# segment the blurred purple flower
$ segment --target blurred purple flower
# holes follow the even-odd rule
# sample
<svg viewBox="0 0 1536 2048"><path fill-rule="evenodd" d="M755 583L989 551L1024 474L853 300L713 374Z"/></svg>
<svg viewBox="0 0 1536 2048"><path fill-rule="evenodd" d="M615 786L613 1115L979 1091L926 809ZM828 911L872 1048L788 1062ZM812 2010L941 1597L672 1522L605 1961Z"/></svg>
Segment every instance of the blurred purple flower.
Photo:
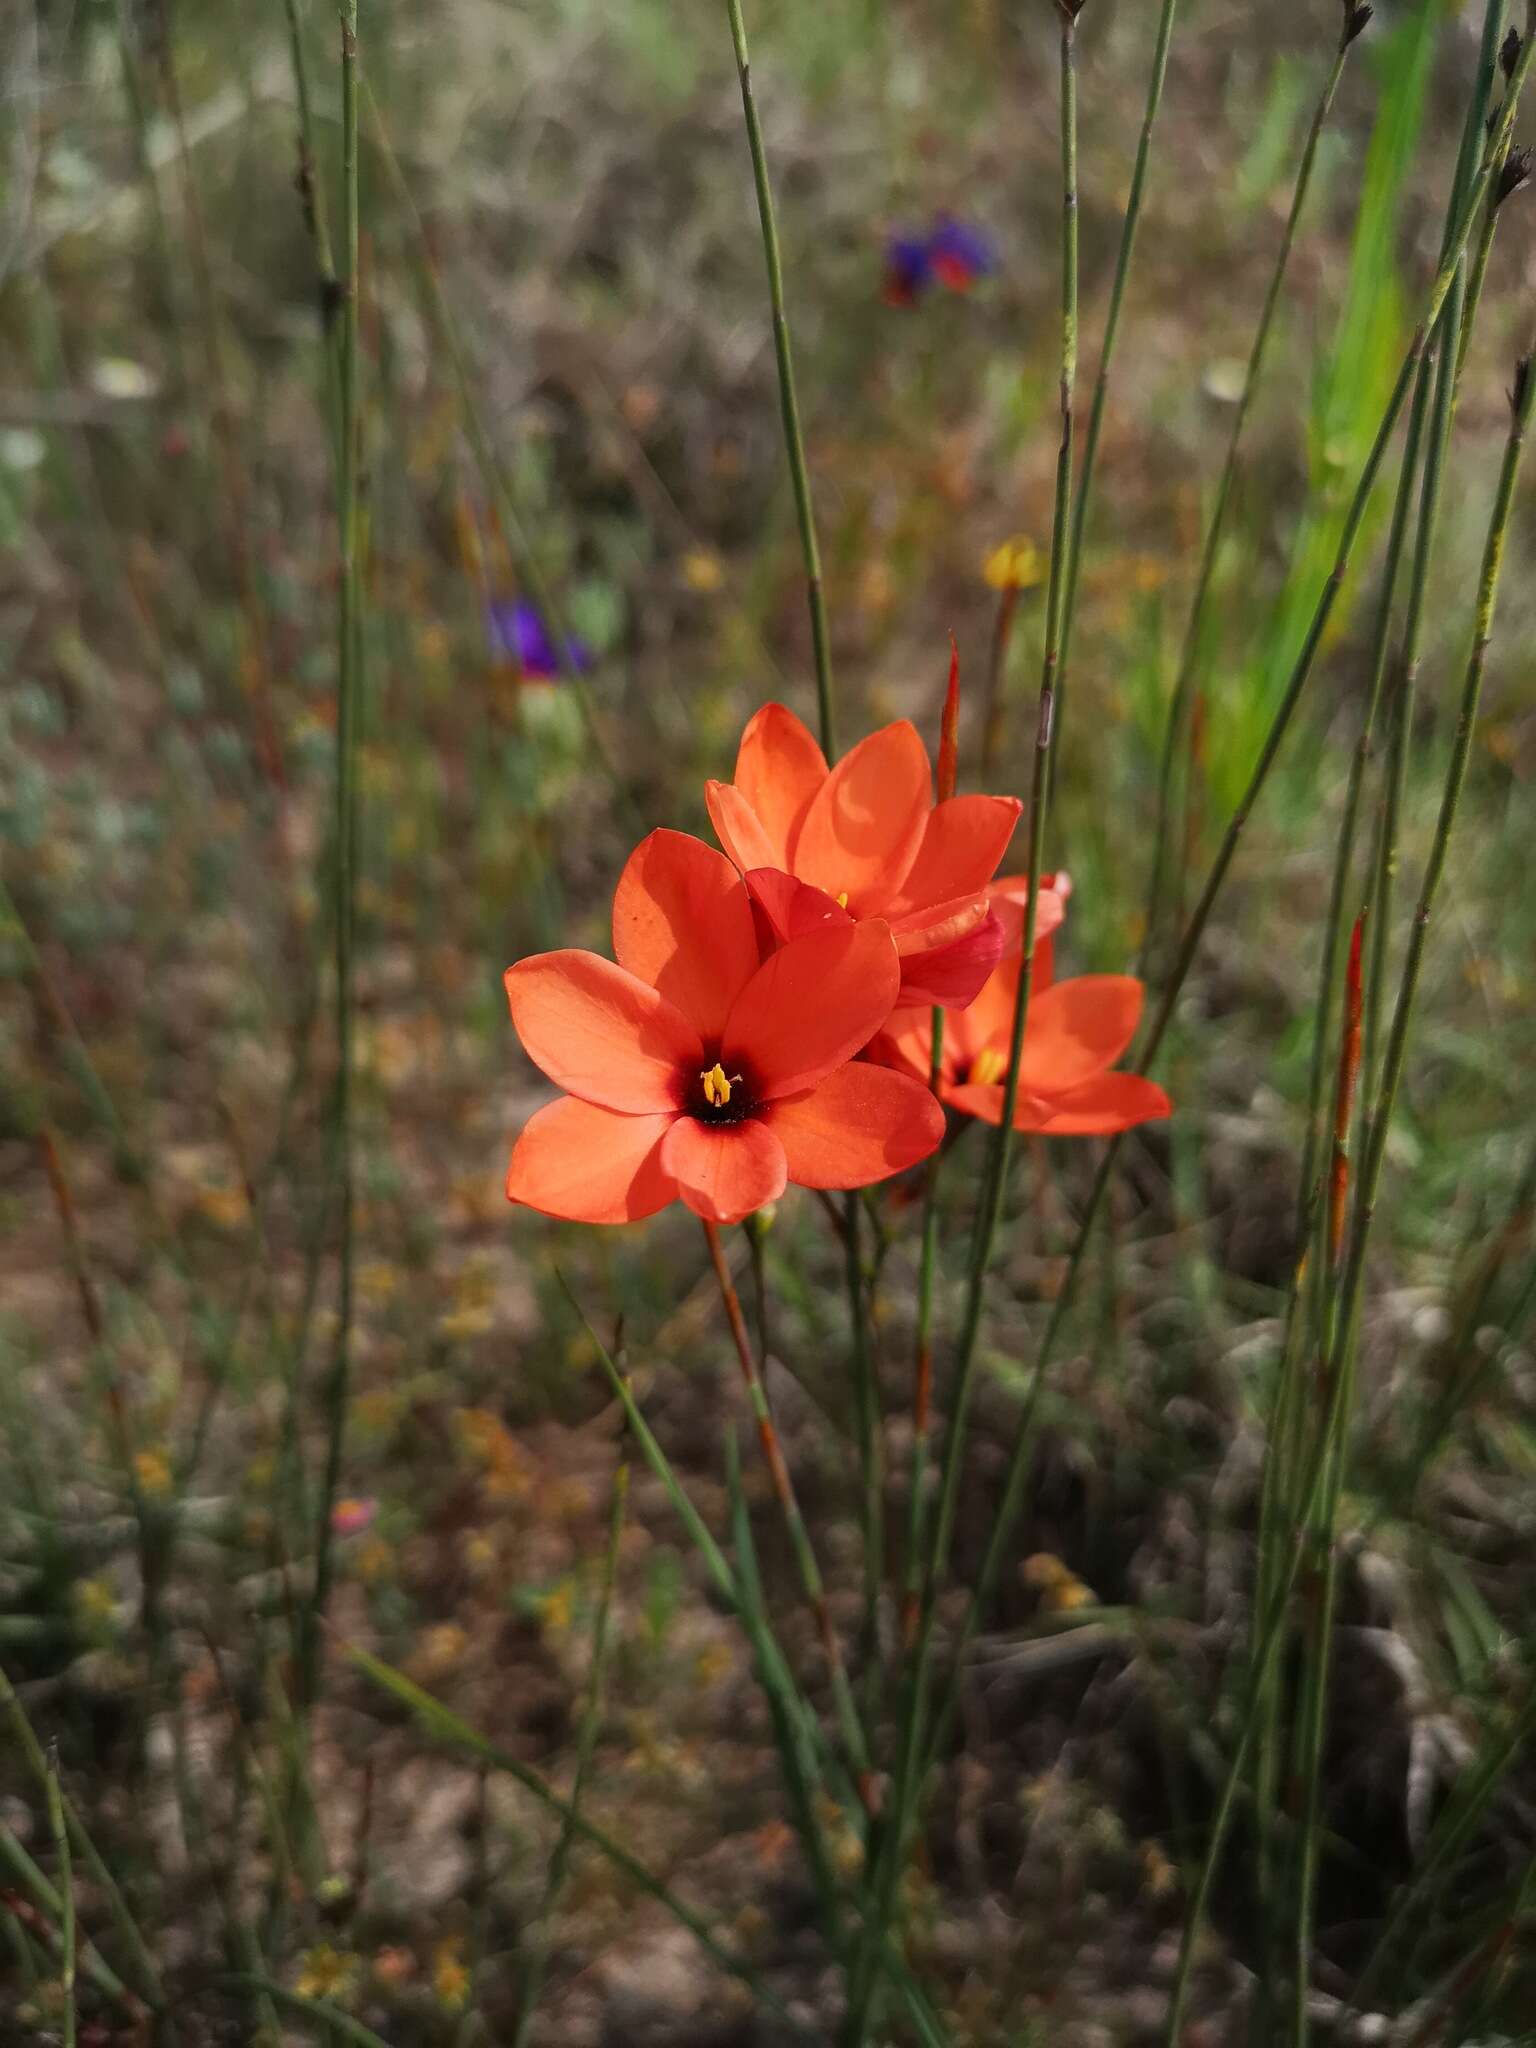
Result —
<svg viewBox="0 0 1536 2048"><path fill-rule="evenodd" d="M885 273L883 293L886 302L894 306L907 307L914 305L929 283L931 276L928 241L922 237L896 234L887 238L885 249Z"/></svg>
<svg viewBox="0 0 1536 2048"><path fill-rule="evenodd" d="M990 275L998 268L995 248L990 238L980 230L947 214L938 215L928 241L928 257L934 276L951 291L965 292L980 278Z"/></svg>
<svg viewBox="0 0 1536 2048"><path fill-rule="evenodd" d="M527 680L557 681L563 672L560 650L536 606L524 598L491 601L487 609L487 631L492 653L515 664ZM565 643L566 664L581 673L592 665L591 651L581 640L573 636Z"/></svg>

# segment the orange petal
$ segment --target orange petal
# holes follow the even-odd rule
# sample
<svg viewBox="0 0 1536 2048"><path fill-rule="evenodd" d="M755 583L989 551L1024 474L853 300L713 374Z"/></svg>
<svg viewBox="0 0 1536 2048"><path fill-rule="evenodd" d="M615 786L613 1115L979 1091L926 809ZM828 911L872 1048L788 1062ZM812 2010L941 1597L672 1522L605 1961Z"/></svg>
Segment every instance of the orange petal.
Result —
<svg viewBox="0 0 1536 2048"><path fill-rule="evenodd" d="M931 1011L930 1007L894 1011L886 1028L877 1034L866 1049L863 1059L915 1077L926 1085L931 1063ZM948 1030L941 1060L941 1078L952 1078L958 1068L949 1044Z"/></svg>
<svg viewBox="0 0 1536 2048"><path fill-rule="evenodd" d="M991 880L1011 838L1023 807L1015 798L967 794L942 802L929 813L921 848L895 902L890 907L893 919L905 910L981 892Z"/></svg>
<svg viewBox="0 0 1536 2048"><path fill-rule="evenodd" d="M565 1095L534 1113L514 1145L506 1182L507 1198L553 1217L590 1224L617 1224L646 1218L677 1197L677 1186L659 1164L662 1141L676 1119L670 1114L625 1115Z"/></svg>
<svg viewBox="0 0 1536 2048"><path fill-rule="evenodd" d="M944 1116L939 1104L922 1082L888 1068L859 1061L839 1068L809 1094L771 1104L765 1118L785 1149L789 1181L810 1188L852 1189L882 1180L930 1156L944 1135Z"/></svg>
<svg viewBox="0 0 1536 2048"><path fill-rule="evenodd" d="M564 950L531 957L506 970L504 979L514 1025L529 1056L558 1086L590 1103L629 1113L679 1109L689 1077L701 1067L703 1047L699 1033L675 1006L623 968L587 951Z"/></svg>
<svg viewBox="0 0 1536 2048"><path fill-rule="evenodd" d="M705 787L706 804L712 825L726 853L742 873L758 868L779 866L780 862L772 841L750 803L730 784L709 780Z"/></svg>
<svg viewBox="0 0 1536 2048"><path fill-rule="evenodd" d="M1172 1114L1172 1104L1164 1090L1144 1077L1127 1073L1114 1072L1102 1074L1048 1103L1034 1104L1039 1119L1026 1126L1049 1135L1107 1135Z"/></svg>
<svg viewBox="0 0 1536 2048"><path fill-rule="evenodd" d="M745 876L746 886L762 917L774 947L823 926L849 927L854 921L850 914L822 891L777 869L754 869Z"/></svg>
<svg viewBox="0 0 1536 2048"><path fill-rule="evenodd" d="M705 1039L717 1040L733 1000L755 970L760 958L750 900L731 861L696 837L664 829L651 833L629 857L615 894L613 920L614 949L621 966L655 988L686 1016Z"/></svg>
<svg viewBox="0 0 1536 2048"><path fill-rule="evenodd" d="M1142 1009L1144 988L1133 976L1091 975L1067 979L1030 1000L1020 1078L1023 1091L1055 1096L1105 1071L1122 1055L1134 1035Z"/></svg>
<svg viewBox="0 0 1536 2048"><path fill-rule="evenodd" d="M734 1224L783 1193L788 1170L783 1146L766 1123L750 1118L736 1124L710 1125L684 1115L673 1122L661 1146L661 1165L674 1179L683 1201L701 1217L720 1224Z"/></svg>
<svg viewBox="0 0 1536 2048"><path fill-rule="evenodd" d="M902 981L897 1000L900 1005L919 1004L935 1005L963 1013L973 1002L997 966L1003 950L1004 934L1000 921L990 914L980 924L949 942L915 954L902 955Z"/></svg>
<svg viewBox="0 0 1536 2048"><path fill-rule="evenodd" d="M768 865L791 869L801 826L814 798L827 779L828 769L822 750L804 724L784 706L772 702L762 707L748 723L739 746L734 779L736 790L754 810L775 853Z"/></svg>
<svg viewBox="0 0 1536 2048"><path fill-rule="evenodd" d="M1025 911L1027 903L1027 884L1024 875L1003 877L992 884L988 892L991 909L1004 923L1006 935L1006 951L1017 951L1022 947ZM1041 879L1040 900L1036 921L1036 944L1053 933L1063 922L1069 885L1057 888L1054 877L1047 875Z"/></svg>
<svg viewBox="0 0 1536 2048"><path fill-rule="evenodd" d="M738 998L725 1029L720 1058L729 1073L739 1063L760 1102L807 1091L864 1047L889 1016L900 983L900 965L887 927L877 920L842 928L823 927L789 942L765 961Z"/></svg>
<svg viewBox="0 0 1536 2048"><path fill-rule="evenodd" d="M932 801L928 758L921 739L909 721L898 721L865 738L837 764L814 800L801 827L795 858L795 873L836 899L846 897L847 906L857 917L877 914L898 895L918 853Z"/></svg>
<svg viewBox="0 0 1536 2048"><path fill-rule="evenodd" d="M946 945L976 929L990 915L985 892L979 892L970 896L938 901L920 908L887 918L899 956L904 958Z"/></svg>
<svg viewBox="0 0 1536 2048"><path fill-rule="evenodd" d="M963 1113L996 1125L1001 1122L1004 1096L1004 1088L1000 1085L965 1084L944 1087L941 1092L945 1102ZM1016 1113L1015 1128L1020 1127L1018 1113ZM1021 1100L1020 1111L1025 1107Z"/></svg>

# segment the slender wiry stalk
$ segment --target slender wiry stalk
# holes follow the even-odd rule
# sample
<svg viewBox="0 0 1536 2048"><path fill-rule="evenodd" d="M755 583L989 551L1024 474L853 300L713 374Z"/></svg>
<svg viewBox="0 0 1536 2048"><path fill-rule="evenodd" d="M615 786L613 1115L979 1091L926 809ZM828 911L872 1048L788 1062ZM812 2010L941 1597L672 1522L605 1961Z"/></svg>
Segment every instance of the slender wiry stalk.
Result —
<svg viewBox="0 0 1536 2048"><path fill-rule="evenodd" d="M716 1225L705 1220L702 1227L729 1324L763 1456L795 1558L805 1598L810 1608L829 1672L840 1730L848 1756L866 1798L872 1795L868 1779L869 1754L814 1549L803 1518L747 1330L746 1323Z"/></svg>
<svg viewBox="0 0 1536 2048"><path fill-rule="evenodd" d="M1457 727L1436 829L1421 887L1388 1040L1380 1097L1366 1136L1348 1256L1338 1290L1334 1344L1326 1365L1330 1399L1299 1521L1305 1528L1317 1510L1347 1392L1356 1337L1368 1241L1376 1207L1391 1117L1404 1066L1431 916L1443 873L1466 775L1515 492L1536 385L1528 357L1517 369L1510 425L1484 551L1471 648L1465 672ZM1171 2048L1180 2040L1194 1946L1232 1806L1237 1777L1245 1765L1255 1717L1250 1709L1243 1715L1238 1744L1211 1829L1201 1874L1190 1903L1166 2036ZM1284 1615L1278 1601L1255 1650L1255 1673L1266 1670ZM1523 83L1532 53L1528 42L1511 86L1514 93ZM1296 1575L1295 1560L1280 1591L1286 1600Z"/></svg>
<svg viewBox="0 0 1536 2048"><path fill-rule="evenodd" d="M1508 135L1536 48L1528 37L1515 69L1489 157L1473 186L1406 353L1347 512L1336 554L1291 676L1184 933L1163 995L1144 1035L1136 1064L1149 1070L1164 1041L1181 992L1249 817L1263 790L1314 665L1348 569L1379 471L1449 291L1476 213L1486 193L1495 153L1507 147ZM962 1652L989 1602L1010 1547L1015 1519L1034 1446L1034 1422L1044 1378L1071 1305L1094 1224L1116 1169L1124 1141L1123 1132L1109 1140L1091 1187L1063 1280L1042 1335L1029 1390L1016 1425L1001 1502L963 1620L958 1650ZM947 1722L958 1679L952 1676L944 1714L935 1720L936 1732Z"/></svg>
<svg viewBox="0 0 1536 2048"><path fill-rule="evenodd" d="M127 1905L120 1888L70 1800L61 1790L62 1814L69 1838L95 1889L106 1902L119 1933L134 1962L139 1981L150 2003L159 2010L166 2006L164 1986L142 1934ZM49 1759L7 1674L0 1668L0 1711L8 1722L12 1737L38 1782L46 1783ZM93 1969L94 1952L88 1942L82 1954L85 1972L101 1985L110 1973L96 1974ZM112 1996L132 1999L124 1987L111 1977Z"/></svg>
<svg viewBox="0 0 1536 2048"><path fill-rule="evenodd" d="M1062 206L1060 421L1051 562L1032 780L1022 967L1012 1023L1011 1048L1003 1102L974 1228L966 1301L950 1398L936 1519L926 1564L921 1615L903 1707L900 1750L891 1814L880 1848L864 1950L852 1983L845 2040L849 2048L865 2048L880 1988L873 1937L889 1926L908 1839L917 1814L924 1774L921 1765L934 1637L935 1605L951 1552L964 1460L965 1432L990 1266L1006 1191L1033 967L1051 758L1058 732L1052 711L1069 562L1078 339L1078 268L1076 10L1072 0L1059 0Z"/></svg>
<svg viewBox="0 0 1536 2048"><path fill-rule="evenodd" d="M1298 1746L1302 1807L1296 1853L1296 1884L1293 1928L1291 2037L1295 2048L1305 2048L1310 2019L1311 1948L1321 1816L1323 1759L1338 1578L1337 1514L1347 1462L1347 1432L1351 1403L1348 1390L1327 1404L1333 1423L1319 1527L1309 1533L1314 1592L1309 1615ZM1322 1361L1333 1360L1337 1337L1339 1263L1343 1247L1349 1189L1351 1137L1362 1050L1362 918L1355 919L1346 976L1345 1011L1334 1096L1332 1152L1324 1240ZM1325 1393L1333 1392L1326 1363L1318 1381Z"/></svg>
<svg viewBox="0 0 1536 2048"><path fill-rule="evenodd" d="M1399 855L1399 836L1411 748L1429 571L1437 525L1445 457L1448 447L1465 281L1464 267L1459 272L1443 316L1442 341L1425 463L1395 702L1391 710L1391 731L1378 832L1371 903L1374 925L1364 1031L1366 1098L1370 1103L1379 1073L1380 1023L1387 967L1393 898Z"/></svg>
<svg viewBox="0 0 1536 2048"><path fill-rule="evenodd" d="M51 1746L47 1754L46 1799L49 1826L57 1871L57 1886L60 1898L60 1989L62 2004L62 2040L65 2048L75 2048L77 2033L77 2016L75 1987L77 1938L74 1883L68 1835L64 1820L57 1751Z"/></svg>
<svg viewBox="0 0 1536 2048"><path fill-rule="evenodd" d="M1230 509L1242 440L1262 373L1318 155L1319 146L1353 40L1347 15L1345 28L1312 115L1297 172L1288 213L1252 342L1207 528L1167 718L1159 777L1158 804L1142 950L1143 964L1151 962L1160 920L1180 747L1186 734L1206 614Z"/></svg>
<svg viewBox="0 0 1536 2048"><path fill-rule="evenodd" d="M921 1594L923 1537L926 1520L927 1473L932 1401L932 1322L940 1220L940 1181L943 1147L927 1164L924 1179L912 1421L913 1439L910 1471L905 1566L901 1614L902 1647L910 1651L915 1645ZM954 796L958 780L960 685L958 646L952 634L950 668L942 715L936 794L941 805ZM931 1044L928 1085L936 1099L940 1099L945 1023L944 1009L935 1004L930 1015Z"/></svg>
<svg viewBox="0 0 1536 2048"><path fill-rule="evenodd" d="M836 757L837 744L829 630L814 512L799 412L779 241L763 136L751 81L750 62L741 0L726 0L754 179L767 275L784 434L805 571L814 659L821 745L829 760Z"/></svg>
<svg viewBox="0 0 1536 2048"><path fill-rule="evenodd" d="M357 827L356 765L359 715L362 590L359 547L359 472L360 468L359 329L358 0L342 0L341 33L343 223L341 253L345 273L339 372L340 409L338 679L334 838L337 1067L333 1099L331 1140L335 1159L339 1260L336 1334L324 1394L328 1441L317 1512L315 1580L307 1613L300 1672L300 1702L312 1703L317 1693L320 1632L330 1594L333 1566L332 1514L339 1486L350 1392L353 1305L354 1181L352 1114L353 1050L353 986Z"/></svg>
<svg viewBox="0 0 1536 2048"><path fill-rule="evenodd" d="M579 1818L602 1723L610 1645L610 1622L628 1494L629 1466L622 1461L615 1475L602 1580L592 1634L591 1661L578 1736L569 1812L564 1820L551 1861L538 1920L539 1931L522 1988L518 2019L512 2037L512 2048L527 2048L547 1969L553 1919L562 1892L575 1838L575 1821Z"/></svg>
<svg viewBox="0 0 1536 2048"><path fill-rule="evenodd" d="M1503 200L1527 180L1531 152L1506 149L1486 200L1477 248L1470 267L1466 307L1455 368L1456 399L1458 395L1473 327L1480 302L1496 227L1496 217ZM1510 70L1511 48L1502 43L1507 0L1487 0L1474 101L1485 117L1499 69ZM1471 135L1470 131L1464 135L1458 175L1469 179L1475 162L1476 139ZM1517 46L1519 37L1511 30Z"/></svg>
<svg viewBox="0 0 1536 2048"><path fill-rule="evenodd" d="M287 782L272 698L272 665L266 614L258 583L246 465L240 448L225 359L223 327L214 286L207 236L180 90L168 0L155 0L150 15L162 91L176 138L186 247L199 308L212 442L219 457L219 499L225 522L226 546L246 625L258 747L266 774L280 790Z"/></svg>
<svg viewBox="0 0 1536 2048"><path fill-rule="evenodd" d="M1059 718L1064 709L1069 660L1086 531L1120 322L1141 216L1155 125L1158 118L1179 0L1162 0L1143 118L1130 182L1100 356L1084 438L1080 474L1073 510L1068 566L1060 632L1060 653L1056 682L1056 713Z"/></svg>

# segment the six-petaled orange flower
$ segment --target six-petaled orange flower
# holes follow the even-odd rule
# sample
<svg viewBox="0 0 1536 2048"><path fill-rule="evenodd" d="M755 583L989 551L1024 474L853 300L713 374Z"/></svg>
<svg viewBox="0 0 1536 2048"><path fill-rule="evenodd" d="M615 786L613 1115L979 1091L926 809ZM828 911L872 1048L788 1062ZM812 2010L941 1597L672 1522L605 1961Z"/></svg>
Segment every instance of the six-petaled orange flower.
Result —
<svg viewBox="0 0 1536 2048"><path fill-rule="evenodd" d="M787 1184L847 1190L883 1179L929 1156L943 1135L943 1114L924 1086L901 1072L853 1060L890 1016L902 975L890 928L878 919L815 926L764 956L751 895L728 859L688 835L659 829L631 854L614 897L614 962L587 951L563 950L528 958L507 970L505 982L514 1024L530 1057L566 1094L534 1114L516 1141L506 1183L508 1198L553 1216L595 1224L646 1218L678 1197L709 1222L735 1223L781 1194Z"/></svg>
<svg viewBox="0 0 1536 2048"><path fill-rule="evenodd" d="M911 722L896 721L862 740L832 768L804 723L781 705L771 703L755 713L742 736L733 783L708 782L708 810L720 842L748 882L768 941L784 941L817 925L853 924L873 919L888 925L901 961L900 1004L964 1007L1002 957L1006 934L989 907L987 889L1015 828L1022 807L1014 797L963 794L935 804L928 753ZM1042 931L1060 920L1060 904L1042 897Z"/></svg>
<svg viewBox="0 0 1536 2048"><path fill-rule="evenodd" d="M1050 1135L1108 1135L1169 1114L1172 1106L1164 1090L1142 1076L1111 1070L1131 1041L1140 1018L1144 993L1141 981L1125 975L1089 975L1053 982L1050 945L1037 946L1013 1128ZM939 1094L948 1105L996 1125L1002 1120L1015 1001L1023 962L1017 953L997 968L968 1010L947 1020L942 1050ZM898 1012L872 1047L870 1057L919 1078L930 1072L931 1020L927 1011Z"/></svg>

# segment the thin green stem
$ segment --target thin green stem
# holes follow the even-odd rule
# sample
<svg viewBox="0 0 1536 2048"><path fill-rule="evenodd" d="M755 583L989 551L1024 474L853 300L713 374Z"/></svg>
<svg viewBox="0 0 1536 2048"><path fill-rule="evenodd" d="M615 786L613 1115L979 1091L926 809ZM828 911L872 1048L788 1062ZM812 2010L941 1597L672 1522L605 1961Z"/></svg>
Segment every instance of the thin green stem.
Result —
<svg viewBox="0 0 1536 2048"><path fill-rule="evenodd" d="M65 1823L56 1749L50 1748L47 1757L46 1782L46 1805L57 1874L57 1887L60 1899L60 1988L62 2004L62 2040L65 2048L75 2048L77 2034L76 1979L77 1937L74 1883L68 1835Z"/></svg>
<svg viewBox="0 0 1536 2048"><path fill-rule="evenodd" d="M602 1580L592 1633L591 1660L579 1730L569 1814L563 1821L550 1867L538 1918L538 1934L522 1988L518 2017L512 2037L512 2048L527 2048L548 1966L551 1926L561 1897L575 1839L575 1823L579 1818L602 1723L610 1645L610 1623L628 1493L629 1466L622 1461L615 1475Z"/></svg>
<svg viewBox="0 0 1536 2048"><path fill-rule="evenodd" d="M1529 36L1522 48L1491 149L1449 240L1448 254L1429 291L1423 316L1411 340L1348 509L1335 557L1293 671L1184 934L1166 986L1139 1053L1138 1066L1150 1069L1169 1029L1179 997L1248 819L1265 785L1313 667L1347 571L1380 468L1451 285L1477 209L1486 193L1493 155L1507 145L1508 133L1536 48ZM1125 1133L1109 1140L1095 1176L1061 1286L1046 1323L1010 1453L1001 1502L962 1622L949 1694L953 1701L964 1649L989 1603L1010 1546L1023 1485L1033 1452L1035 1418L1046 1372L1072 1303L1092 1229L1118 1163ZM950 1708L934 1724L943 1727Z"/></svg>
<svg viewBox="0 0 1536 2048"><path fill-rule="evenodd" d="M811 2038L812 2030L793 2019L783 2003L746 1959L714 1937L706 1922L611 1835L553 1791L537 1772L497 1747L401 1673L352 1644L347 1646L347 1655L362 1674L405 1706L430 1733L480 1759L521 1786L535 1801L570 1827L574 1836L590 1844L646 1896L662 1906L693 1938L716 1965L744 1983L757 1999L794 2038Z"/></svg>
<svg viewBox="0 0 1536 2048"><path fill-rule="evenodd" d="M1425 460L1413 562L1379 820L1370 906L1373 931L1371 963L1367 981L1364 1066L1368 1103L1379 1073L1380 1033L1402 817L1412 740L1425 603L1449 437L1461 316L1465 298L1465 269L1459 272L1443 318L1440 360L1434 380L1435 399Z"/></svg>
<svg viewBox="0 0 1536 2048"><path fill-rule="evenodd" d="M800 1507L729 1267L717 1226L704 1220L702 1228L728 1320L762 1453L794 1556L804 1596L811 1611L828 1669L841 1734L852 1768L867 1792L869 1753L832 1616L820 1567Z"/></svg>
<svg viewBox="0 0 1536 2048"><path fill-rule="evenodd" d="M917 1818L925 1773L921 1764L933 1654L936 1598L947 1573L963 1472L967 1421L990 1267L1006 1192L1033 968L1052 752L1060 732L1053 713L1069 567L1078 341L1078 260L1076 15L1068 4L1060 7L1060 126L1062 205L1060 420L1051 557L1032 780L1022 964L1012 1020L1011 1045L1003 1102L974 1228L966 1301L950 1398L935 1524L926 1564L920 1620L903 1705L899 1756L891 1808L872 1878L868 1933L853 1981L845 2040L849 2048L863 2048L876 2015L879 1990L877 1937L890 1926L908 1841Z"/></svg>
<svg viewBox="0 0 1536 2048"><path fill-rule="evenodd" d="M1378 1198L1388 1130L1404 1065L1428 932L1464 784L1494 616L1513 503L1536 384L1528 357L1517 372L1515 400L1483 557L1472 641L1464 678L1457 728L1434 839L1426 866L1387 1045L1381 1095L1366 1137L1348 1259L1338 1290L1333 1351L1326 1361L1330 1401L1299 1520L1304 1529L1318 1510L1352 1373L1368 1241ZM1190 1902L1166 2035L1171 2048L1180 2040L1194 1946L1231 1809L1237 1774L1243 1769L1256 1718L1249 1701L1227 1785L1213 1821L1201 1876ZM1255 1653L1255 1674L1265 1672L1284 1618L1278 1603ZM1532 50L1528 41L1511 92L1523 82ZM1298 1570L1294 1560L1282 1590L1287 1600Z"/></svg>
<svg viewBox="0 0 1536 2048"><path fill-rule="evenodd" d="M932 1323L940 1218L941 1149L929 1163L925 1173L921 1239L912 1422L913 1438L910 1471L904 1585L901 1621L904 1646L910 1650L915 1644L920 1608L923 1571L923 1539L926 1520L927 1473L931 1431L933 1360ZM929 1090L939 1098L946 1015L940 1006L932 1007Z"/></svg>
<svg viewBox="0 0 1536 2048"><path fill-rule="evenodd" d="M1320 142L1347 59L1349 41L1341 41L1313 111L1292 192L1291 202L1250 349L1243 384L1233 418L1206 533L1167 718L1159 777L1159 795L1142 950L1143 963L1151 962L1160 924L1179 755L1187 731L1206 615L1231 506L1242 440L1261 377L1316 164Z"/></svg>
<svg viewBox="0 0 1536 2048"><path fill-rule="evenodd" d="M851 1335L851 1358L862 1502L862 1559L864 1590L862 1650L869 1692L877 1688L880 1662L880 1604L884 1572L884 1456L880 1391L871 1339L866 1278L862 1245L862 1199L856 1190L844 1199L842 1238Z"/></svg>
<svg viewBox="0 0 1536 2048"><path fill-rule="evenodd" d="M1141 218L1155 126L1159 113L1179 0L1162 0L1141 128L1133 166L1105 324L1104 335L1083 444L1082 461L1073 512L1056 681L1056 716L1060 717L1064 707L1071 644L1089 512L1123 306ZM1053 765L1050 778L1053 795L1055 770Z"/></svg>
<svg viewBox="0 0 1536 2048"><path fill-rule="evenodd" d="M814 659L821 745L829 760L836 757L837 743L829 630L813 504L798 405L781 254L763 136L751 80L750 62L741 0L726 0L754 179L767 276L785 445L790 471L805 574Z"/></svg>
<svg viewBox="0 0 1536 2048"><path fill-rule="evenodd" d="M359 568L360 407L359 402L359 275L358 0L343 0L341 16L343 325L339 361L339 505L338 705L333 839L337 1065L331 1113L331 1146L335 1162L339 1269L336 1330L323 1399L328 1434L317 1512L315 1578L304 1629L299 1691L301 1705L317 1698L320 1638L334 1575L332 1515L340 1484L350 1392L352 1342L355 1214L353 1107L354 962L357 831L357 762L363 589Z"/></svg>

